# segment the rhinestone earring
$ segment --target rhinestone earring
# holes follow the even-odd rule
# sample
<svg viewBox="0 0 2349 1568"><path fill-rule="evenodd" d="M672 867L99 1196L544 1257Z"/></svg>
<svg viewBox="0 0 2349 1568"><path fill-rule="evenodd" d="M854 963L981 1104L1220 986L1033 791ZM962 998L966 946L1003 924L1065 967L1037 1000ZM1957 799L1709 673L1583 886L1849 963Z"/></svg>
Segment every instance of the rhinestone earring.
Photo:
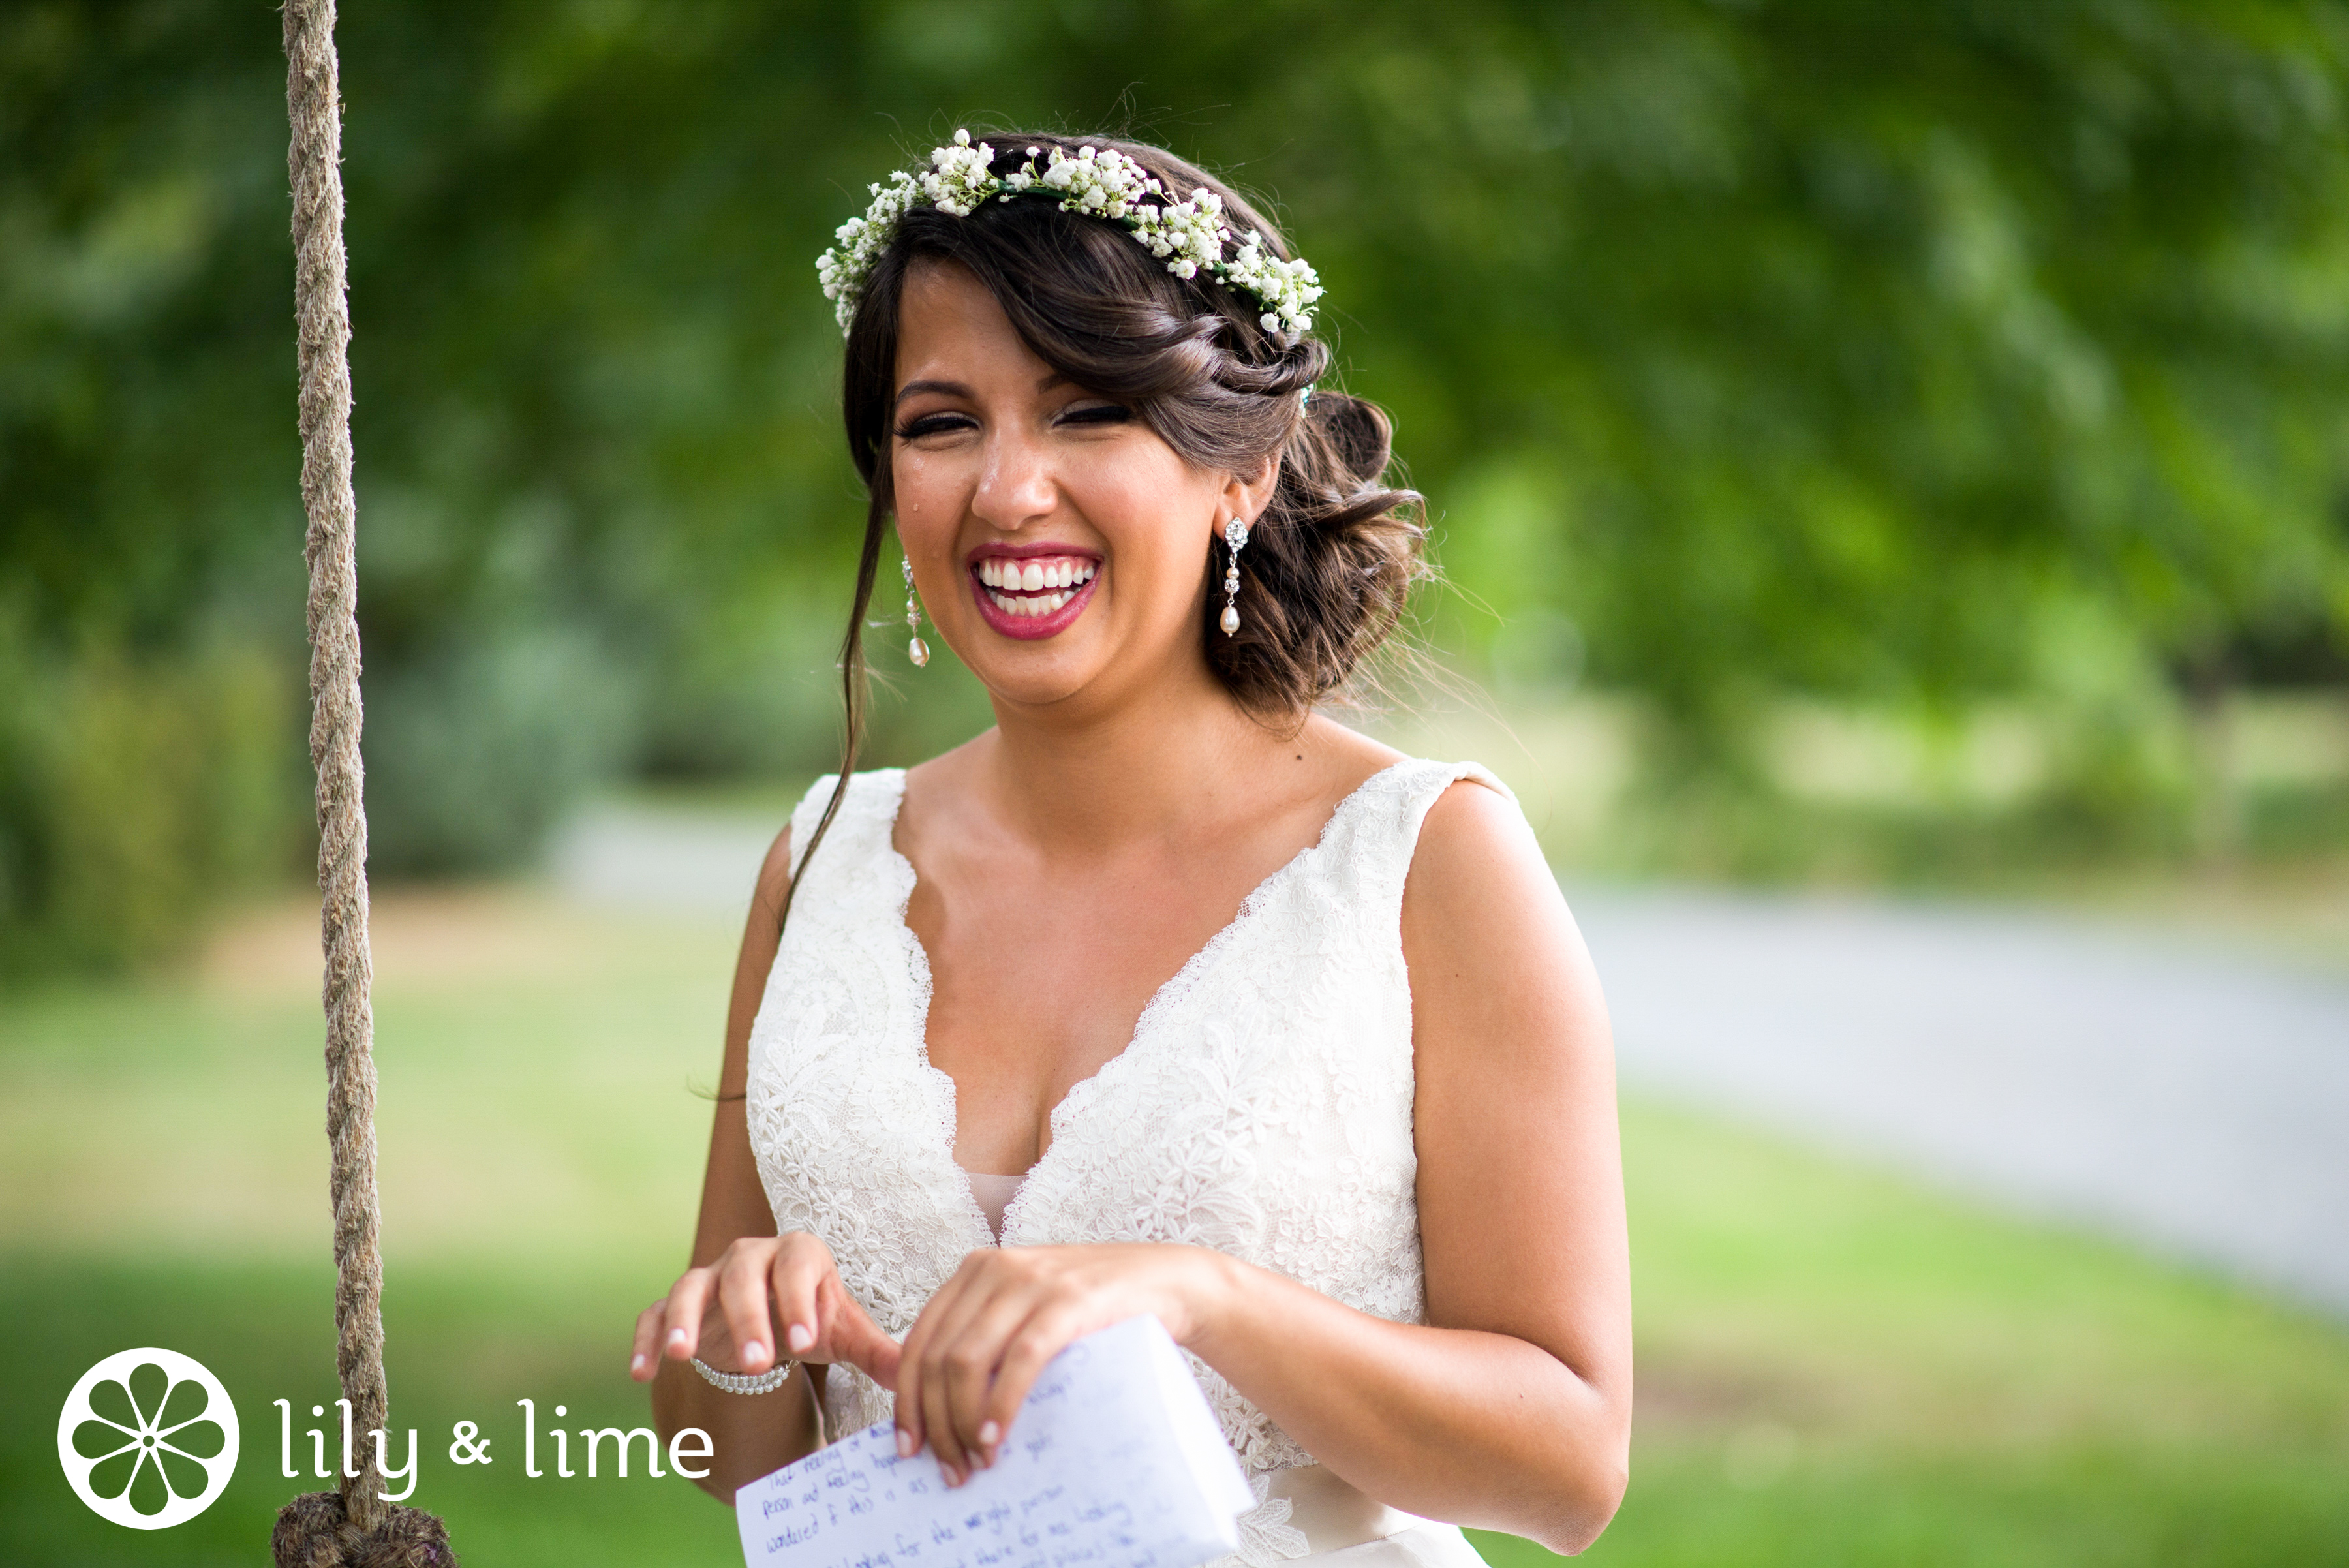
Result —
<svg viewBox="0 0 2349 1568"><path fill-rule="evenodd" d="M1238 554L1247 541L1249 530L1247 524L1234 514L1226 523L1224 531L1228 560L1224 584L1227 600L1219 618L1220 628L1228 637L1236 633L1241 623L1236 602L1240 582L1237 562Z"/></svg>
<svg viewBox="0 0 2349 1568"><path fill-rule="evenodd" d="M907 592L905 618L909 631L907 655L911 663L917 668L926 666L929 659L929 651L919 633L920 607L914 586L914 576L909 558L903 558L902 563L904 578Z"/></svg>

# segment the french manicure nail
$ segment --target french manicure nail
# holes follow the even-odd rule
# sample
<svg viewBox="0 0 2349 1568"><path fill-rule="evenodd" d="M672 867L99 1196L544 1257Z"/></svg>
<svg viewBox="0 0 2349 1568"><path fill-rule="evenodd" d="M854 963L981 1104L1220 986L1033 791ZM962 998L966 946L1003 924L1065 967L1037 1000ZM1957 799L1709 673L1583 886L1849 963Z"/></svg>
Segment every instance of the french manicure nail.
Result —
<svg viewBox="0 0 2349 1568"><path fill-rule="evenodd" d="M901 1459L910 1459L916 1451L916 1445L910 1433L901 1428L896 1436L897 1453Z"/></svg>
<svg viewBox="0 0 2349 1568"><path fill-rule="evenodd" d="M1001 1434L999 1426L994 1422L990 1420L982 1423L978 1434L981 1443L991 1447L999 1441Z"/></svg>
<svg viewBox="0 0 2349 1568"><path fill-rule="evenodd" d="M813 1342L814 1336L812 1329L803 1324L793 1324L787 1328L786 1342L794 1353L804 1352Z"/></svg>
<svg viewBox="0 0 2349 1568"><path fill-rule="evenodd" d="M682 1328L675 1328L670 1331L667 1342L671 1346L679 1345L685 1343L687 1338L687 1332Z"/></svg>
<svg viewBox="0 0 2349 1568"><path fill-rule="evenodd" d="M646 1356L640 1353L633 1355L630 1364L630 1369L632 1373L640 1372L646 1365Z"/></svg>
<svg viewBox="0 0 2349 1568"><path fill-rule="evenodd" d="M752 1340L746 1343L743 1348L743 1358L746 1366L753 1362L763 1359L766 1354L766 1348L761 1341Z"/></svg>

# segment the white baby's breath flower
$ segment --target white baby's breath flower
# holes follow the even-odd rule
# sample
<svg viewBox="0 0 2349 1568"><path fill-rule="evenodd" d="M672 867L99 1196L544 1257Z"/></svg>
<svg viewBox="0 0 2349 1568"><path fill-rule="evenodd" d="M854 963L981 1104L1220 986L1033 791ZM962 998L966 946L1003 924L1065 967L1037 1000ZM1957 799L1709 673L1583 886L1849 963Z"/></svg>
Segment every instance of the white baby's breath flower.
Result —
<svg viewBox="0 0 2349 1568"><path fill-rule="evenodd" d="M1028 147L1022 168L999 177L993 174L995 150L957 128L949 145L932 150L928 167L917 173L902 171L867 187L873 199L864 215L850 219L835 231L836 244L816 261L819 281L845 335L871 274L907 212L924 201L955 216L967 217L990 197L1005 201L1027 192L1058 194L1060 208L1119 223L1174 275L1193 280L1204 273L1252 296L1265 307L1258 323L1268 334L1297 336L1310 330L1312 306L1322 293L1316 273L1302 258L1285 262L1269 253L1260 234L1236 237L1225 220L1222 198L1202 187L1177 202L1137 161L1115 150L1082 145L1073 155L1061 148ZM1040 174L1033 161L1047 158Z"/></svg>

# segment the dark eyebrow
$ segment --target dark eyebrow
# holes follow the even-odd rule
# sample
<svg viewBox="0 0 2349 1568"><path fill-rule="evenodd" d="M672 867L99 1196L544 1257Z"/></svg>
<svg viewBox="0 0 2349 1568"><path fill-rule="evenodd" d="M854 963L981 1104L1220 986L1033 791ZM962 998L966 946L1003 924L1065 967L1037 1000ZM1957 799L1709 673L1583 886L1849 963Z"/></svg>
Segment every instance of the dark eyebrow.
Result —
<svg viewBox="0 0 2349 1568"><path fill-rule="evenodd" d="M933 392L968 399L972 396L970 389L961 383L939 380L915 380L907 383L900 389L893 402L893 407L916 394Z"/></svg>

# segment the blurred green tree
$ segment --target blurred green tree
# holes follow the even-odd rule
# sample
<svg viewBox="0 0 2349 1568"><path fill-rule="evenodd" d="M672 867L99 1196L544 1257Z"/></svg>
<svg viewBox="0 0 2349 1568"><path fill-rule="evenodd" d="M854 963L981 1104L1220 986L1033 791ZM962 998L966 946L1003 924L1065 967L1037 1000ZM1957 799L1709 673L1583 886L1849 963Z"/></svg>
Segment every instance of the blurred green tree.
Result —
<svg viewBox="0 0 2349 1568"><path fill-rule="evenodd" d="M818 762L830 748L827 674L858 510L834 416L837 337L811 264L868 182L959 124L1131 129L1269 192L1325 276L1348 385L1392 408L1462 596L1444 635L1479 643L1514 623L1534 657L1650 697L1700 765L1733 764L1741 716L1775 691L1947 703L1986 691L2063 688L2081 662L2223 680L2230 649L2322 642L2349 621L2343 491L2349 326L2349 9L2280 0L1462 0L1440 11L1387 1L880 0L866 5L409 1L343 17L364 601L386 867L449 868L510 858L599 767L706 774ZM138 669L227 640L298 658L298 547L277 20L260 0L20 0L0 17L0 593L49 665Z"/></svg>

